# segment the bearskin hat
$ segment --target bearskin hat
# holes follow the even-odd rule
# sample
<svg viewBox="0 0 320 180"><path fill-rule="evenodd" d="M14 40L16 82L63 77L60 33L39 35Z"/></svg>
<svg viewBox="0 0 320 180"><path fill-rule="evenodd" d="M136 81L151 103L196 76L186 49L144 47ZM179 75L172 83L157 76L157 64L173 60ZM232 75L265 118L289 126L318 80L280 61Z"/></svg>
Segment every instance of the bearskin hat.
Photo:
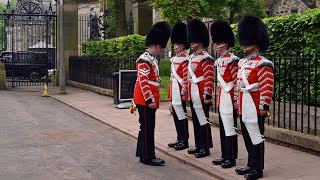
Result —
<svg viewBox="0 0 320 180"><path fill-rule="evenodd" d="M263 51L267 50L267 49L269 42L269 38L267 28L265 24L263 23L261 19L255 16L248 15L243 17L242 17L238 25L238 35L239 41L241 46L250 45L258 45L260 50Z"/></svg>
<svg viewBox="0 0 320 180"><path fill-rule="evenodd" d="M230 46L228 47L233 47L235 42L234 37L234 35L232 30L230 26L227 22L219 20L218 20L211 24L210 30L211 36L213 43L217 43L221 42L226 43Z"/></svg>
<svg viewBox="0 0 320 180"><path fill-rule="evenodd" d="M170 37L171 33L171 29L170 25L166 22L159 22L155 24L154 24L149 31L146 37L145 44L146 46L155 45L159 45L163 48L165 48Z"/></svg>
<svg viewBox="0 0 320 180"><path fill-rule="evenodd" d="M187 28L186 24L185 24L182 22L178 22L173 26L172 30L171 39L171 43L173 44L177 43L179 44L183 44L185 45L185 49L189 49L190 44L188 42L187 37L188 39L187 34Z"/></svg>
<svg viewBox="0 0 320 180"><path fill-rule="evenodd" d="M203 43L203 44L205 48L209 46L209 32L206 26L202 21L195 19L194 19L190 21L187 26L188 40L188 42L193 43Z"/></svg>

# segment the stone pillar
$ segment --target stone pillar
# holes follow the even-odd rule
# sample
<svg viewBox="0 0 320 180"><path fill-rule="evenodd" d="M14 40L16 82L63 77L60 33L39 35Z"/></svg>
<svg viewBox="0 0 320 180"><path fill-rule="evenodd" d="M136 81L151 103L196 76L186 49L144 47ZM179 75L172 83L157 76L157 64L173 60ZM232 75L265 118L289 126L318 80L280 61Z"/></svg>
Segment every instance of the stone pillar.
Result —
<svg viewBox="0 0 320 180"><path fill-rule="evenodd" d="M78 55L78 1L76 0L64 0L64 49L65 71L66 83L69 78L69 57ZM54 85L58 86L59 78L59 73L58 70L55 74L55 78ZM58 42L57 47L59 50L59 36L58 37ZM57 59L59 60L60 56L59 51L58 54ZM59 20L59 8L57 8L58 10L58 22ZM58 28L57 34L59 35L59 27ZM59 62L58 60L57 62L58 68L59 66ZM56 6L59 7L59 5ZM59 21L58 24L59 25Z"/></svg>
<svg viewBox="0 0 320 180"><path fill-rule="evenodd" d="M5 66L4 64L0 62L0 90L2 90L6 89L6 73Z"/></svg>
<svg viewBox="0 0 320 180"><path fill-rule="evenodd" d="M146 1L147 0L130 0L133 5L133 10L134 28L134 33L137 34L142 35L146 35L148 32L153 23L153 11L151 7L149 7Z"/></svg>

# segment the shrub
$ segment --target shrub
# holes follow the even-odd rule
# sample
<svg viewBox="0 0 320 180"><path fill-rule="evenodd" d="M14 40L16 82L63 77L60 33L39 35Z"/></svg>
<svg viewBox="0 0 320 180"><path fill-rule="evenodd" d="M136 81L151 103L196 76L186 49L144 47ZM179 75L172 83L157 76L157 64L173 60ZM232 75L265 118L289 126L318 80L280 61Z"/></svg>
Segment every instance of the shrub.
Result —
<svg viewBox="0 0 320 180"><path fill-rule="evenodd" d="M117 38L99 41L91 41L82 43L83 51L83 52L85 56L96 57L106 57L127 58L136 58L145 51L146 48L144 44L145 38L145 36L141 36L136 34L135 35L125 36Z"/></svg>
<svg viewBox="0 0 320 180"><path fill-rule="evenodd" d="M316 52L320 52L320 15L320 9L313 9L304 13L288 15L289 16L274 17L263 19L268 29L270 40L270 44L268 50L265 54L265 56L271 56L287 50L297 50L309 53L312 55ZM239 56L242 57L243 54L240 45L237 43L233 49L233 52ZM237 25L232 24L232 28L236 36L237 34Z"/></svg>
<svg viewBox="0 0 320 180"><path fill-rule="evenodd" d="M320 69L319 57L320 49L320 9L314 9L300 14L295 14L287 16L267 18L263 20L265 23L268 29L270 40L268 51L263 53L264 56L275 63L275 91L274 96L276 100L287 101L297 100L297 102L302 102L306 104L315 105L319 106L320 102L320 95L317 91L319 85L317 85ZM233 49L233 52L240 57L244 57L241 47L238 42ZM232 24L232 28L236 36L237 33L237 25ZM307 99L309 95L311 99Z"/></svg>
<svg viewBox="0 0 320 180"><path fill-rule="evenodd" d="M171 70L170 72L171 67L171 63L169 59L164 59L160 61L159 69L160 73L160 76L170 76Z"/></svg>

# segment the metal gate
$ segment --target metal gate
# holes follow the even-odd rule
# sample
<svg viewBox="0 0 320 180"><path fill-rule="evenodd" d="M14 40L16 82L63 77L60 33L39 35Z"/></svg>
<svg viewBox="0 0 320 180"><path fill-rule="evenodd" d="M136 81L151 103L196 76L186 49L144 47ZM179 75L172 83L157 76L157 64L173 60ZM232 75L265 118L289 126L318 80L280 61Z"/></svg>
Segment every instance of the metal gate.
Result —
<svg viewBox="0 0 320 180"><path fill-rule="evenodd" d="M1 49L0 61L5 64L7 82L7 86L13 88L19 86L35 86L47 84L51 82L51 75L48 70L55 69L56 65L56 49L55 47L57 43L56 32L56 15L51 2L46 4L42 1L26 0L21 0L16 3L14 8L10 8L10 4L8 1L7 9L4 13L0 14L0 51Z"/></svg>

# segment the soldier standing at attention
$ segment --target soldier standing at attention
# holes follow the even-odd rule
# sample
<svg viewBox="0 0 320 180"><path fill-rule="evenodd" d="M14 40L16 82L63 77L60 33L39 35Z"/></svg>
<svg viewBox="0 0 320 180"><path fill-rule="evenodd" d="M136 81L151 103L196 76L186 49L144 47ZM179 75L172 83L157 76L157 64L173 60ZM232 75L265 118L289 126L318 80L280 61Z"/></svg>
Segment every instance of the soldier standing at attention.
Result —
<svg viewBox="0 0 320 180"><path fill-rule="evenodd" d="M188 81L188 68L187 49L189 49L189 44L187 40L187 36L186 25L182 22L177 22L172 29L171 40L174 50L176 54L171 60L171 80L169 88L168 98L171 102L173 107L173 116L177 134L177 138L176 142L167 144L168 146L177 150L181 150L185 149L189 147L188 142L189 135L188 126L188 120L186 114L186 97L185 97Z"/></svg>
<svg viewBox="0 0 320 180"><path fill-rule="evenodd" d="M230 168L236 165L236 162L238 151L237 130L236 132L237 124L236 108L237 103L235 101L234 95L238 93L234 92L236 86L237 78L238 66L239 58L230 52L230 48L234 46L234 35L230 26L227 22L218 20L211 25L211 34L212 40L216 45L216 51L220 54L220 58L216 59L215 65L217 70L218 90L219 123L220 131L221 150L222 154L220 159L215 159L211 162L216 165L221 165L222 168Z"/></svg>
<svg viewBox="0 0 320 180"><path fill-rule="evenodd" d="M238 113L240 117L242 132L248 154L248 161L247 166L236 168L236 172L241 175L245 175L245 178L249 180L255 180L263 177L264 161L264 137L263 139L265 118L268 113L274 89L274 75L273 70L274 66L272 62L260 55L260 52L267 50L269 39L266 25L262 21L260 18L253 16L244 16L240 21L238 27L238 34L240 45L243 45L243 50L246 55L247 56L239 61L239 67L237 84L239 92L238 107Z"/></svg>
<svg viewBox="0 0 320 180"><path fill-rule="evenodd" d="M155 117L157 108L159 108L159 102L160 98L159 93L160 81L158 64L159 60L158 58L162 51L166 46L171 34L171 28L169 24L165 22L158 22L150 29L147 35L145 43L148 48L136 61L137 77L137 81L135 85L134 94L134 102L138 110L139 116L140 129L138 137L136 156L140 158L140 162L147 165L162 166L165 162L165 161L155 156L155 144L154 140L155 122Z"/></svg>
<svg viewBox="0 0 320 180"><path fill-rule="evenodd" d="M190 103L192 114L192 119L194 127L194 131L195 141L196 148L187 150L189 154L194 154L195 158L200 158L211 155L209 149L213 147L210 123L208 119L209 117L209 113L213 91L214 83L214 61L213 57L208 54L204 49L208 47L209 43L209 32L207 28L204 23L199 20L194 19L189 22L187 26L188 36L188 40L191 44L191 48L193 52L189 57L189 61L188 70L189 74L188 97Z"/></svg>

